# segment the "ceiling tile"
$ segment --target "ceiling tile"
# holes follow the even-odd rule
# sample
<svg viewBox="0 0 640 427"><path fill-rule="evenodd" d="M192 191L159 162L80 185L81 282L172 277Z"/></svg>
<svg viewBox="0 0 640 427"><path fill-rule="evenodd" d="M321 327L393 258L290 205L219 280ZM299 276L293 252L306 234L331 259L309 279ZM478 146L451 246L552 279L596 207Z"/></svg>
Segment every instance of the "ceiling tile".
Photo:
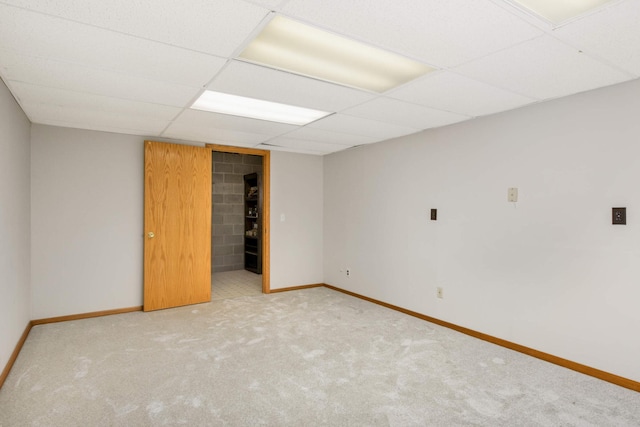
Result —
<svg viewBox="0 0 640 427"><path fill-rule="evenodd" d="M225 59L142 39L11 7L0 4L0 48L21 54L78 63L88 66L149 79L199 87L206 85L225 63Z"/></svg>
<svg viewBox="0 0 640 427"><path fill-rule="evenodd" d="M191 109L187 109L174 120L174 123L181 125L217 129L227 129L271 137L282 135L298 128L297 126L268 121L215 113Z"/></svg>
<svg viewBox="0 0 640 427"><path fill-rule="evenodd" d="M186 140L190 140L211 143L244 147L253 147L262 142L267 141L270 137L263 135L240 131L203 125L197 126L176 122L170 124L167 128L161 135L163 137Z"/></svg>
<svg viewBox="0 0 640 427"><path fill-rule="evenodd" d="M336 144L350 146L373 143L379 140L372 137L348 134L313 128L306 126L286 134L287 138L325 143L330 144Z"/></svg>
<svg viewBox="0 0 640 427"><path fill-rule="evenodd" d="M284 148L289 148L312 151L319 153L326 154L344 150L350 147L349 146L311 141L304 140L284 137L279 137L268 141L268 144L278 146Z"/></svg>
<svg viewBox="0 0 640 427"><path fill-rule="evenodd" d="M550 99L568 95L629 80L631 76L610 67L549 36L543 36L538 38L461 66L453 70L469 77L527 96L540 99Z"/></svg>
<svg viewBox="0 0 640 427"><path fill-rule="evenodd" d="M422 130L438 126L442 126L466 120L471 117L422 106L390 98L381 97L355 107L345 110L343 114L369 119Z"/></svg>
<svg viewBox="0 0 640 427"><path fill-rule="evenodd" d="M75 106L62 106L51 104L42 104L27 102L21 104L28 113L30 120L35 123L74 128L141 135L158 135L170 122L166 120L159 120L147 117L142 117L130 114L122 114L117 111L108 111L82 108Z"/></svg>
<svg viewBox="0 0 640 427"><path fill-rule="evenodd" d="M373 98L375 95L361 91L277 70L237 61L231 61L209 86L209 89L222 92L287 104L305 107L330 112L335 112Z"/></svg>
<svg viewBox="0 0 640 427"><path fill-rule="evenodd" d="M271 10L266 8L234 0L189 0L188 5L183 2L172 0L139 1L125 0L76 0L54 1L8 0L4 2L35 11L124 33L181 47L222 56L229 56L253 31Z"/></svg>
<svg viewBox="0 0 640 427"><path fill-rule="evenodd" d="M313 22L320 26L421 60L431 65L443 67L451 67L508 47L540 35L541 31L521 20L489 0L447 0L406 0L400 3L396 0L352 0L348 2L341 0L291 0L281 9L284 14L309 22Z"/></svg>
<svg viewBox="0 0 640 427"><path fill-rule="evenodd" d="M0 49L0 56L2 60L0 70L5 78L10 81L27 82L36 85L82 92L137 101L182 107L197 96L201 88L156 81L133 76L84 66L74 63L65 62L42 58L19 55L12 51Z"/></svg>
<svg viewBox="0 0 640 427"><path fill-rule="evenodd" d="M589 53L603 58L635 75L640 77L640 33L638 29L640 21L640 1L626 1L615 5L559 28L554 31L554 35Z"/></svg>
<svg viewBox="0 0 640 427"><path fill-rule="evenodd" d="M338 113L307 125L308 127L349 134L371 137L376 141L380 141L418 132L421 129L401 126L342 114Z"/></svg>
<svg viewBox="0 0 640 427"><path fill-rule="evenodd" d="M46 87L17 82L10 82L11 90L25 110L29 116L30 112L26 105L42 104L55 106L61 108L91 111L100 113L124 116L134 116L140 119L161 120L172 120L181 110L180 108L156 104L138 102L96 95Z"/></svg>
<svg viewBox="0 0 640 427"><path fill-rule="evenodd" d="M239 117L196 110L187 109L171 123L162 136L171 138L186 139L226 145L235 145L245 147L251 147L297 128L296 126Z"/></svg>
<svg viewBox="0 0 640 427"><path fill-rule="evenodd" d="M299 148L285 147L274 146L267 143L263 144L260 144L254 147L254 148L272 151L292 152L293 153L313 155L321 156L327 153Z"/></svg>
<svg viewBox="0 0 640 427"><path fill-rule="evenodd" d="M267 8L270 10L277 10L285 3L289 1L287 0L245 0L246 2L254 4L263 7Z"/></svg>
<svg viewBox="0 0 640 427"><path fill-rule="evenodd" d="M394 98L434 108L471 116L482 116L520 107L538 101L535 99L523 96L453 73L442 71L410 83L392 92L388 96Z"/></svg>

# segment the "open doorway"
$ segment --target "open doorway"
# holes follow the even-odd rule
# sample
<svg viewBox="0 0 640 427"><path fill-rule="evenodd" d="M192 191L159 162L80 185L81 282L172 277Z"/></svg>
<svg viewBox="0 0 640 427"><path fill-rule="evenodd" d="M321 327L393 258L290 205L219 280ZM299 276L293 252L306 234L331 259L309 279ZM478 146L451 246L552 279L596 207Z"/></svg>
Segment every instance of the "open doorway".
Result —
<svg viewBox="0 0 640 427"><path fill-rule="evenodd" d="M212 284L211 301L217 300L269 293L269 287L269 151L215 145L211 145L212 151L212 233L211 241L212 249Z"/></svg>

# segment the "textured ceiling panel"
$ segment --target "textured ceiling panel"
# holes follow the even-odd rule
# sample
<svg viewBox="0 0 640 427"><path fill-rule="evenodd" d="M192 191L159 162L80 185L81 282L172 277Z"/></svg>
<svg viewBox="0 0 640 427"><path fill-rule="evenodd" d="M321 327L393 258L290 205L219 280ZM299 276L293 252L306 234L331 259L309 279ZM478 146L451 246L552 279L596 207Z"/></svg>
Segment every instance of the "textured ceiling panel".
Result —
<svg viewBox="0 0 640 427"><path fill-rule="evenodd" d="M374 137L355 135L332 131L313 128L308 126L307 126L286 134L286 137L300 140L304 140L332 144L336 144L350 146L373 143L377 141L378 139Z"/></svg>
<svg viewBox="0 0 640 427"><path fill-rule="evenodd" d="M372 99L376 95L345 87L260 66L237 61L232 61L216 78L208 88L212 90L271 101L305 107L330 112L336 112L353 105Z"/></svg>
<svg viewBox="0 0 640 427"><path fill-rule="evenodd" d="M549 36L542 37L464 65L455 69L459 73L533 98L544 99L564 96L629 80L631 76L612 68Z"/></svg>
<svg viewBox="0 0 640 427"><path fill-rule="evenodd" d="M626 1L615 5L600 12L586 17L570 25L563 26L555 31L554 35L587 52L597 55L635 75L640 76L640 21L640 1Z"/></svg>
<svg viewBox="0 0 640 427"><path fill-rule="evenodd" d="M263 142L267 141L270 137L263 135L223 128L216 128L208 126L196 126L189 124L174 122L162 133L162 137L188 140L234 146L245 147L253 147Z"/></svg>
<svg viewBox="0 0 640 427"><path fill-rule="evenodd" d="M312 151L324 154L341 151L349 147L343 145L318 142L282 137L269 140L268 144L275 145L286 148L291 148L309 151Z"/></svg>
<svg viewBox="0 0 640 427"><path fill-rule="evenodd" d="M381 122L342 114L336 114L307 125L308 127L350 134L370 137L378 141L415 133L421 129L401 126Z"/></svg>
<svg viewBox="0 0 640 427"><path fill-rule="evenodd" d="M352 108L345 110L344 114L378 121L418 129L426 129L451 124L469 119L470 117L418 105L411 103L388 98L381 97L374 100Z"/></svg>
<svg viewBox="0 0 640 427"><path fill-rule="evenodd" d="M173 47L164 44L112 32L11 7L0 5L0 48L11 50L24 55L56 59L156 80L171 82L179 84L201 86L205 85L225 63L225 59Z"/></svg>
<svg viewBox="0 0 640 427"><path fill-rule="evenodd" d="M269 9L234 0L190 0L186 2L171 0L135 1L131 0L75 0L53 1L7 0L3 2L13 4L27 9L132 35L198 51L227 57L242 43L269 12Z"/></svg>
<svg viewBox="0 0 640 427"><path fill-rule="evenodd" d="M394 98L423 105L434 108L471 116L481 116L511 109L535 102L535 99L516 94L466 77L449 72L440 72L408 84L392 92L388 96Z"/></svg>
<svg viewBox="0 0 640 427"><path fill-rule="evenodd" d="M263 144L259 144L253 148L268 150L273 151L278 151L294 153L303 154L314 155L321 156L328 153L294 147L283 147L271 145L268 143Z"/></svg>
<svg viewBox="0 0 640 427"><path fill-rule="evenodd" d="M87 67L78 64L44 58L22 56L10 51L0 49L0 55L3 59L2 68L8 81L27 82L37 85L88 93L143 102L162 104L181 107L197 96L201 89L197 87L192 87L151 80L129 75Z"/></svg>
<svg viewBox="0 0 640 427"><path fill-rule="evenodd" d="M172 120L182 109L174 107L126 100L114 98L39 86L16 82L11 82L11 89L20 103L52 105L56 107L99 112L115 116L145 118L160 120Z"/></svg>
<svg viewBox="0 0 640 427"><path fill-rule="evenodd" d="M213 113L197 110L187 109L173 122L180 125L217 129L228 129L268 136L269 137L277 136L291 131L297 129L297 126L261 120L240 117L229 115Z"/></svg>
<svg viewBox="0 0 640 427"><path fill-rule="evenodd" d="M266 8L270 10L275 10L280 9L278 8L289 0L244 0L248 3L254 4L258 6Z"/></svg>
<svg viewBox="0 0 640 427"><path fill-rule="evenodd" d="M169 120L159 120L145 116L131 115L123 115L118 112L69 106L62 107L54 104L39 104L26 102L24 105L30 113L29 117L33 122L65 127L142 135L158 135L168 124Z"/></svg>
<svg viewBox="0 0 640 427"><path fill-rule="evenodd" d="M400 2L396 0L352 0L347 2L342 0L291 0L282 8L283 13L303 20L317 23L321 26L424 61L431 65L446 67L454 66L505 48L540 35L541 31L529 25L523 25L522 21L488 0L404 0Z"/></svg>

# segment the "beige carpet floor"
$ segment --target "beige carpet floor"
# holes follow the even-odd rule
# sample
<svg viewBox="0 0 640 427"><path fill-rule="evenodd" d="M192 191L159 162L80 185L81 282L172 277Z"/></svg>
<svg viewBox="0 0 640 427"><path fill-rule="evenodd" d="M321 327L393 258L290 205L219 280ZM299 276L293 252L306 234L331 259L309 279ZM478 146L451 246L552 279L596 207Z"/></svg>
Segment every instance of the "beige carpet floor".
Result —
<svg viewBox="0 0 640 427"><path fill-rule="evenodd" d="M147 313L138 312L34 327L0 394L0 426L144 426L167 425L210 426L316 426L640 426L640 394L434 325L325 288L317 288L292 292L228 299L199 305Z"/></svg>

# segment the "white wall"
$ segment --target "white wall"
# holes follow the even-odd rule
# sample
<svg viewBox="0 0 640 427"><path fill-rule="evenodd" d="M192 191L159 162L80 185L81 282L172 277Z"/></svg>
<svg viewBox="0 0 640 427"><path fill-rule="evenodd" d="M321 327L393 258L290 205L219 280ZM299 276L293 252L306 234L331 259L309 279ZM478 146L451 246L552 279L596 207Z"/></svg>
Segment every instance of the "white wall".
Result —
<svg viewBox="0 0 640 427"><path fill-rule="evenodd" d="M0 372L3 370L22 334L30 321L30 242L29 238L30 234L30 123L4 84L0 79L0 326Z"/></svg>
<svg viewBox="0 0 640 427"><path fill-rule="evenodd" d="M323 264L322 260L323 236L323 157L273 151L271 157L271 280L270 284L273 289L319 283L323 283Z"/></svg>
<svg viewBox="0 0 640 427"><path fill-rule="evenodd" d="M32 262L33 319L137 306L142 304L143 254L143 137L38 125L33 125L32 132ZM272 156L272 175L271 196L272 218L282 212L287 215L285 223L271 224L271 286L275 288L322 282L322 187L322 159L318 157L274 152ZM294 241L295 251L287 245Z"/></svg>
<svg viewBox="0 0 640 427"><path fill-rule="evenodd" d="M640 80L611 87L328 156L324 160L324 278L327 283L631 379L640 381L640 308L640 169L638 162L640 158ZM627 207L628 225L611 225L611 207ZM516 205L507 202L507 187L519 187L520 200ZM429 221L429 209L438 208L438 221ZM444 287L444 299L436 299L436 286ZM351 268L349 279L340 269Z"/></svg>
<svg viewBox="0 0 640 427"><path fill-rule="evenodd" d="M142 305L143 207L143 137L38 125L32 125L32 278L33 319L36 319Z"/></svg>

